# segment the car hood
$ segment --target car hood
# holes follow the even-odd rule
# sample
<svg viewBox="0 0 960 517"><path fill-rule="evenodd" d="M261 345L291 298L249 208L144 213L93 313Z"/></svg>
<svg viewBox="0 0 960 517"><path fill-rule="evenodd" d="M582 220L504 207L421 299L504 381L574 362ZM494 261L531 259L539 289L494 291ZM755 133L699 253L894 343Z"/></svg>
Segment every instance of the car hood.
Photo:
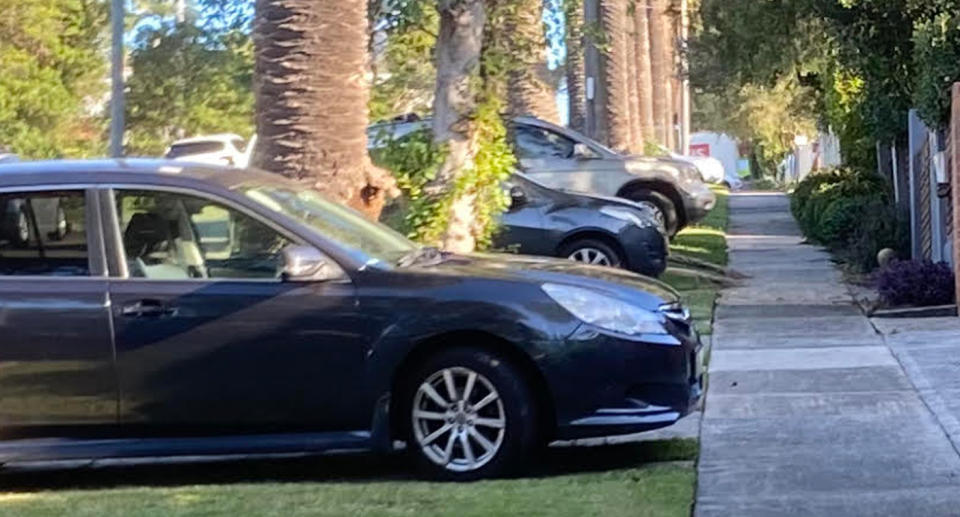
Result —
<svg viewBox="0 0 960 517"><path fill-rule="evenodd" d="M476 253L468 255L449 255L439 264L414 267L421 273L472 277L534 284L555 283L595 289L628 301L648 310L657 310L661 305L679 302L679 294L667 285L657 280L620 269L587 265L567 260L517 255Z"/></svg>

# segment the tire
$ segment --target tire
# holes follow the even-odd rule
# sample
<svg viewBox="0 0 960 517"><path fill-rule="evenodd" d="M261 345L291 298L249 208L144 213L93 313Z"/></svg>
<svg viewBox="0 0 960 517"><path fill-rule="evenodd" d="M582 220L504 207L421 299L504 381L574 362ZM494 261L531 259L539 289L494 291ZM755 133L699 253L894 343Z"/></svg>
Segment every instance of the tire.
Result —
<svg viewBox="0 0 960 517"><path fill-rule="evenodd" d="M565 258L594 265L600 265L612 267L622 267L625 261L619 252L610 245L600 240L587 238L585 239L578 239L562 246L558 253L561 258Z"/></svg>
<svg viewBox="0 0 960 517"><path fill-rule="evenodd" d="M458 347L441 351L430 357L408 377L399 408L409 452L420 471L429 478L451 481L468 481L516 473L538 443L537 414L532 393L519 369L496 354L475 347ZM462 399L471 375L475 375L467 402L449 402L452 398L447 387L447 373L453 380L455 393ZM431 395L426 385L431 386L439 400ZM482 404L475 412L470 410Z"/></svg>
<svg viewBox="0 0 960 517"><path fill-rule="evenodd" d="M640 189L629 193L625 197L630 200L647 206L656 212L658 217L662 216L662 220L667 237L673 237L679 230L679 218L676 205L666 196L659 192L650 190Z"/></svg>

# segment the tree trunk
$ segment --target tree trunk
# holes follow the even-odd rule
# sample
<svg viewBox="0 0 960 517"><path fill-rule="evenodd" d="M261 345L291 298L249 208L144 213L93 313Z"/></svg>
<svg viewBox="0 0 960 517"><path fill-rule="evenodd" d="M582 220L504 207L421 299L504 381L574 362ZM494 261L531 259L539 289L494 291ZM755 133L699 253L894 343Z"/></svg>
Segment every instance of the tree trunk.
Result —
<svg viewBox="0 0 960 517"><path fill-rule="evenodd" d="M508 25L503 28L510 36L510 55L516 61L509 75L508 110L511 115L531 115L555 123L560 123L556 98L556 87L547 66L547 43L543 18L543 0L514 0Z"/></svg>
<svg viewBox="0 0 960 517"><path fill-rule="evenodd" d="M667 110L665 122L666 128L666 138L664 145L675 151L676 132L674 119L677 105L676 98L679 91L677 83L676 50L675 26L674 21L675 17L672 7L672 0L667 0L666 9L663 14L663 25L665 46L664 51L664 59L666 70L665 97L667 101Z"/></svg>
<svg viewBox="0 0 960 517"><path fill-rule="evenodd" d="M669 111L669 75L666 60L666 31L664 27L666 19L666 0L648 0L649 10L650 48L653 106L656 141L665 145L668 141L668 129L666 123Z"/></svg>
<svg viewBox="0 0 960 517"><path fill-rule="evenodd" d="M433 131L436 144L447 146L449 152L435 179L427 187L427 195L440 199L449 191L459 172L471 168L476 151L470 119L477 106L477 93L484 26L486 19L484 0L441 0L438 4L440 24L436 47L437 84L434 105ZM476 198L475 193L462 193L452 201L446 226L437 244L448 250L456 252L470 252L476 247L476 241L473 232L473 210Z"/></svg>
<svg viewBox="0 0 960 517"><path fill-rule="evenodd" d="M254 25L256 117L258 141L253 163L258 167L303 181L335 200L360 210L373 219L378 219L386 194L396 191L390 174L372 165L367 154L367 138L369 85L366 76L368 64L367 41L367 0L256 0Z"/></svg>
<svg viewBox="0 0 960 517"><path fill-rule="evenodd" d="M606 102L602 110L607 122L608 144L618 151L625 151L631 148L629 94L627 85L629 73L627 62L625 30L625 21L627 12L625 0L601 0L601 22L606 39L607 47L602 54L602 75L606 88Z"/></svg>
<svg viewBox="0 0 960 517"><path fill-rule="evenodd" d="M657 141L654 118L654 102L651 64L648 0L636 0L634 15L635 35L634 40L636 61L638 90L638 101L641 132L643 138L642 147L647 140Z"/></svg>
<svg viewBox="0 0 960 517"><path fill-rule="evenodd" d="M576 131L586 132L586 110L584 56L583 25L584 21L584 8L582 0L565 0L566 28L565 40L566 44L566 77L568 100L569 126Z"/></svg>
<svg viewBox="0 0 960 517"><path fill-rule="evenodd" d="M638 81L639 79L636 55L635 34L632 21L632 17L628 16L625 20L625 52L628 72L627 77L627 87L630 129L630 149L631 153L639 154L643 152L643 139L641 123Z"/></svg>

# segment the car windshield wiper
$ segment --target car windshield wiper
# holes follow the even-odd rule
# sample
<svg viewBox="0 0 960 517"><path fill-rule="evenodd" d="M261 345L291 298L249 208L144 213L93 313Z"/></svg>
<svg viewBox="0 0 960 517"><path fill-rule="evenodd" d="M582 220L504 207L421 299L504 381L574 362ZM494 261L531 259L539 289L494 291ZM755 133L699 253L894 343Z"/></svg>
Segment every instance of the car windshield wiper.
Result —
<svg viewBox="0 0 960 517"><path fill-rule="evenodd" d="M396 264L400 267L409 267L415 265L433 265L438 264L443 261L444 256L442 251L435 247L426 246L415 249L403 256Z"/></svg>

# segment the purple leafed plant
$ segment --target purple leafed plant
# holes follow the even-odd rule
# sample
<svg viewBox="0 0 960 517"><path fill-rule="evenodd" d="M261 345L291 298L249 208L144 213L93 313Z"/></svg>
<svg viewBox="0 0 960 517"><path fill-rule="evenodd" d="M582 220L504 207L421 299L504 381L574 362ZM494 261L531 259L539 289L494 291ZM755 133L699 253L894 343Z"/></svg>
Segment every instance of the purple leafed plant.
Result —
<svg viewBox="0 0 960 517"><path fill-rule="evenodd" d="M895 260L880 271L878 277L878 288L881 299L887 304L894 306L928 306L945 305L954 303L954 273L946 263L937 263L927 260Z"/></svg>

